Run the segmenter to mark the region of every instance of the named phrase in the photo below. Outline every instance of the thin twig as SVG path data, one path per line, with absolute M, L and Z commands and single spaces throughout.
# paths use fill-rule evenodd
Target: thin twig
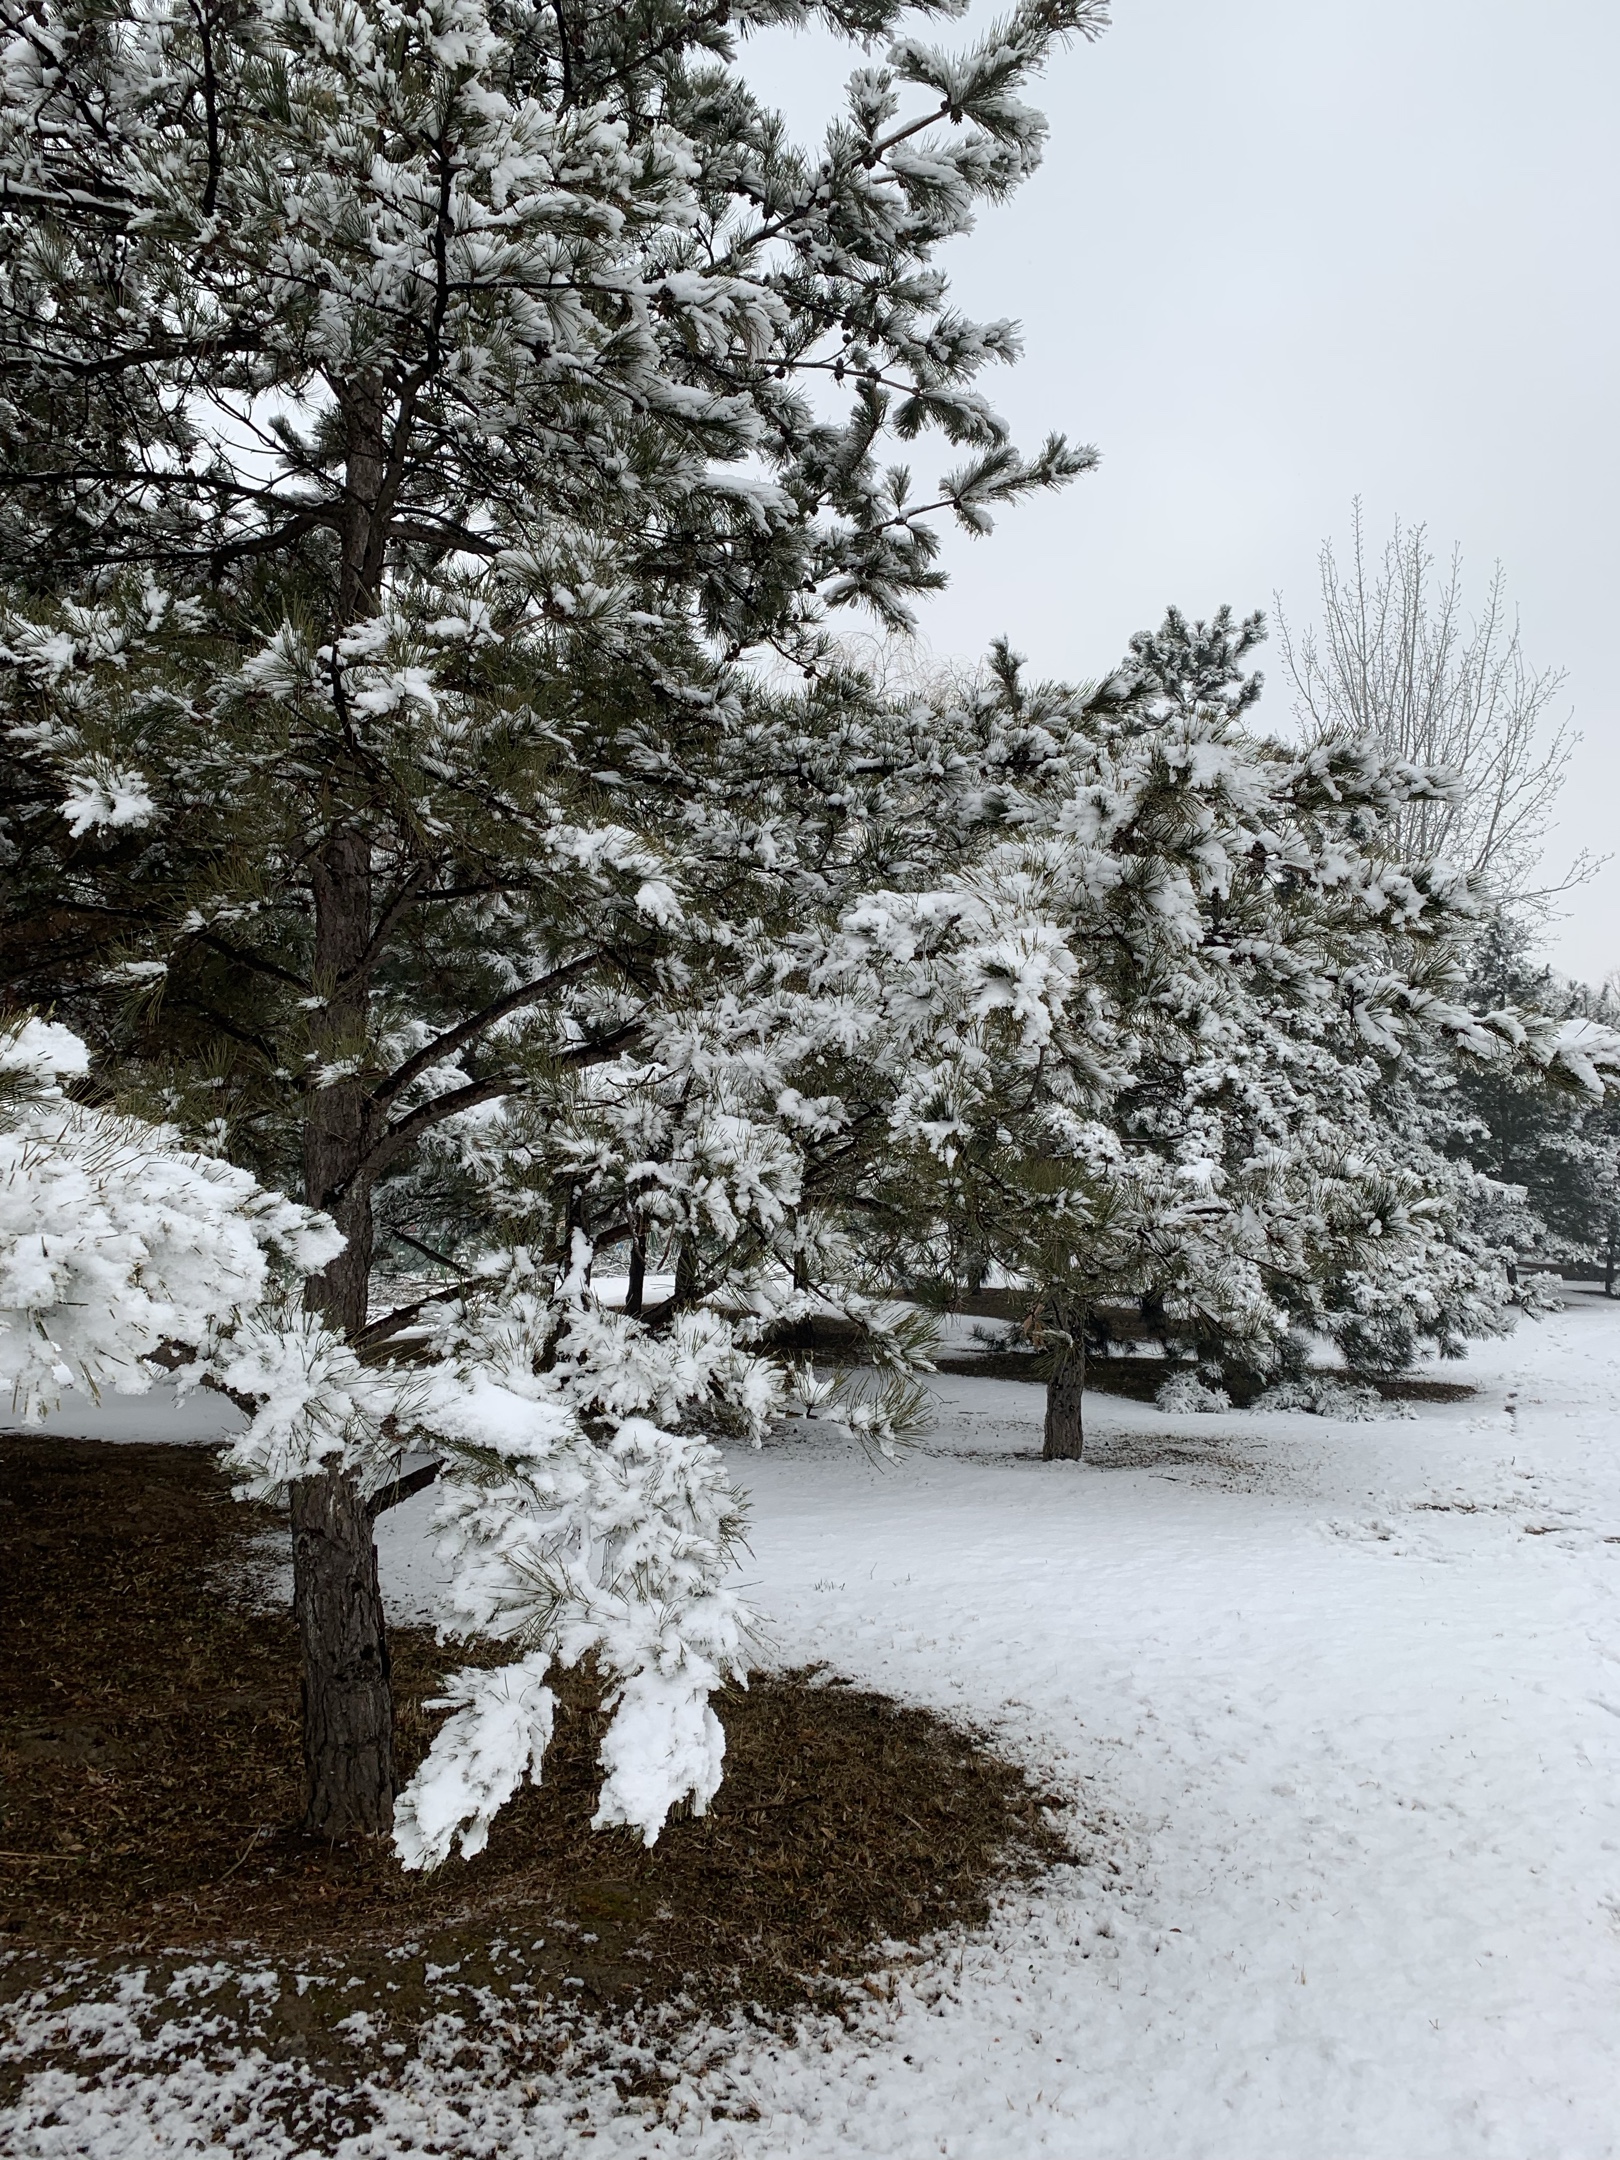
M 218 1881 L 222 1883 L 230 1878 L 245 1861 L 260 1838 L 267 1833 L 262 1826 L 255 1829 L 242 1853 L 238 1858 Z

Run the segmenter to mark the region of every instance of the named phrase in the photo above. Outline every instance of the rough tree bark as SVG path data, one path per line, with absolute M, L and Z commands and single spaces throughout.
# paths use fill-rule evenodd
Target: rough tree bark
M 296 1482 L 291 1493 L 296 1615 L 303 1659 L 302 1701 L 304 1749 L 308 1783 L 304 1828 L 311 1834 L 333 1839 L 390 1828 L 394 1793 L 392 1708 L 388 1652 L 371 1520 L 354 1477 L 329 1473 Z
M 333 1077 L 308 1095 L 303 1136 L 305 1194 L 310 1204 L 328 1211 L 346 1238 L 345 1247 L 310 1284 L 309 1301 L 339 1332 L 356 1336 L 365 1326 L 375 1236 L 369 1182 L 362 1169 L 371 1140 L 371 1108 L 363 1072 L 348 1069 L 365 1059 L 369 1011 L 368 951 L 373 923 L 370 836 L 351 825 L 328 836 L 312 863 L 314 918 L 313 985 L 323 1003 L 314 1016 L 312 1048 Z
M 336 1468 L 299 1482 L 292 1492 L 295 1612 L 303 1656 L 303 1729 L 307 1773 L 306 1830 L 325 1837 L 384 1832 L 391 1826 L 394 1789 L 389 1661 L 371 1518 L 354 1474 Z M 346 1247 L 309 1286 L 309 1300 L 333 1328 L 353 1338 L 365 1326 L 374 1237 L 369 1183 L 362 1168 L 370 1137 L 370 1109 L 363 1079 L 346 1075 L 310 1095 L 304 1134 L 305 1191 L 309 1202 L 330 1212 L 347 1239 Z M 319 1017 L 318 1052 L 340 1070 L 364 1051 L 367 1016 L 367 960 L 372 914 L 370 843 L 364 832 L 346 828 L 327 839 L 314 864 L 314 982 L 325 1003 Z
M 1083 1403 L 1086 1357 L 1083 1329 L 1075 1325 L 1070 1343 L 1062 1350 L 1048 1380 L 1042 1458 L 1048 1460 L 1082 1460 L 1084 1452 Z
M 388 1651 L 371 1517 L 354 1474 L 335 1468 L 298 1482 L 292 1492 L 295 1615 L 303 1654 L 303 1728 L 307 1775 L 305 1830 L 328 1838 L 388 1831 L 394 1799 L 393 1720 Z M 315 852 L 311 867 L 313 914 L 312 990 L 324 1002 L 315 1010 L 312 1047 L 331 1077 L 309 1095 L 303 1137 L 305 1199 L 330 1213 L 347 1240 L 344 1249 L 308 1287 L 308 1301 L 334 1329 L 353 1339 L 365 1328 L 375 1235 L 367 1163 L 374 1113 L 364 1073 L 369 1037 L 373 886 L 370 836 L 363 815 L 338 819 Z M 380 603 L 391 481 L 403 445 L 388 442 L 384 399 L 377 383 L 349 384 L 341 400 L 346 434 L 345 514 L 335 630 L 371 614 Z

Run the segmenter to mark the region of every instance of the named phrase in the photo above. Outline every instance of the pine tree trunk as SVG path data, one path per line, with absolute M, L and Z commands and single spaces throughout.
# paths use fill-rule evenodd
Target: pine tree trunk
M 1166 1330 L 1166 1316 L 1163 1296 L 1155 1290 L 1141 1293 L 1139 1302 L 1145 1341 L 1158 1341 L 1161 1349 L 1168 1355 L 1169 1345 Z
M 627 1290 L 623 1309 L 627 1317 L 639 1318 L 643 1315 L 645 1280 L 646 1244 L 644 1234 L 636 1233 L 631 1237 Z
M 1048 1379 L 1043 1449 L 1044 1460 L 1082 1460 L 1084 1452 L 1083 1399 L 1086 1359 L 1083 1329 L 1075 1327 L 1071 1346 L 1060 1354 L 1060 1359 Z
M 308 1778 L 305 1829 L 326 1838 L 388 1830 L 394 1795 L 389 1662 L 372 1527 L 356 1477 L 334 1468 L 293 1487 L 294 1605 L 303 1656 L 304 1749 Z M 309 1303 L 338 1331 L 353 1338 L 365 1326 L 374 1239 L 370 1185 L 361 1166 L 371 1137 L 370 1110 L 364 1079 L 343 1076 L 310 1096 L 304 1135 L 305 1197 L 332 1214 L 348 1243 L 308 1288 Z M 339 1067 L 364 1055 L 368 1014 L 367 959 L 372 917 L 371 854 L 368 835 L 348 828 L 329 836 L 314 865 L 314 983 L 324 1002 L 316 1035 L 317 1054 Z
M 793 1322 L 785 1332 L 783 1339 L 783 1348 L 810 1353 L 814 1350 L 816 1338 L 814 1320 L 811 1315 L 805 1314 Z M 795 1253 L 792 1265 L 794 1291 L 801 1294 L 809 1290 L 811 1280 L 808 1260 L 801 1254 Z
M 356 1476 L 335 1468 L 293 1486 L 294 1603 L 303 1656 L 303 1724 L 308 1787 L 304 1828 L 325 1837 L 384 1832 L 391 1826 L 394 1789 L 389 1661 L 372 1526 Z M 347 1240 L 344 1249 L 307 1288 L 308 1303 L 337 1331 L 353 1339 L 366 1324 L 375 1235 L 367 1155 L 374 1135 L 373 1108 L 364 1069 L 368 1061 L 373 920 L 372 839 L 363 817 L 331 829 L 310 863 L 314 922 L 312 989 L 319 998 L 310 1045 L 333 1077 L 309 1095 L 304 1134 L 305 1198 L 330 1213 Z M 345 502 L 335 632 L 375 612 L 380 604 L 390 515 L 406 446 L 397 429 L 390 442 L 383 386 L 366 377 L 347 384 L 339 401 L 346 438 Z
M 304 1830 L 333 1840 L 355 1833 L 381 1833 L 391 1826 L 394 1789 L 389 1661 L 372 1524 L 354 1479 L 338 1471 L 295 1482 L 291 1492 L 296 1614 L 303 1660 L 303 1736 L 308 1785 Z
M 308 1204 L 328 1211 L 346 1237 L 345 1247 L 309 1285 L 308 1301 L 336 1330 L 353 1337 L 365 1327 L 374 1242 L 370 1183 L 361 1169 L 371 1137 L 368 1096 L 364 1079 L 358 1071 L 314 1090 L 307 1099 L 304 1132 L 304 1185 Z M 311 867 L 315 920 L 313 983 L 324 1002 L 312 1031 L 314 1052 L 325 1064 L 339 1069 L 366 1056 L 369 1009 L 367 961 L 373 911 L 370 836 L 349 827 L 328 837 Z

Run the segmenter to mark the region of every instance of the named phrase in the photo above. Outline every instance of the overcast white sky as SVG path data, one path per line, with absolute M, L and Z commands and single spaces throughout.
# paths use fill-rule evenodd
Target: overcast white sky
M 1042 171 L 947 257 L 964 307 L 1023 321 L 1026 357 L 984 383 L 1026 447 L 1054 426 L 1102 448 L 1103 468 L 1053 499 L 1009 513 L 989 541 L 951 545 L 952 591 L 928 611 L 924 633 L 939 652 L 971 656 L 1004 630 L 1041 673 L 1096 676 L 1173 600 L 1191 612 L 1266 606 L 1280 589 L 1291 617 L 1310 614 L 1320 538 L 1345 534 L 1356 494 L 1378 539 L 1398 515 L 1426 522 L 1441 554 L 1460 541 L 1471 590 L 1502 560 L 1532 663 L 1568 668 L 1566 700 L 1585 738 L 1562 802 L 1548 867 L 1620 846 L 1620 714 L 1614 600 L 1620 579 L 1616 247 L 1620 184 L 1620 3 L 1607 0 L 1115 0 L 1113 30 L 1058 61 L 1042 89 L 1053 135 Z M 744 65 L 805 136 L 819 136 L 853 60 L 849 48 L 783 33 L 751 44 Z M 1551 946 L 1558 964 L 1592 979 L 1620 966 L 1620 864 L 1612 865 L 1574 901 Z M 1287 711 L 1274 654 L 1268 717 L 1280 725 Z

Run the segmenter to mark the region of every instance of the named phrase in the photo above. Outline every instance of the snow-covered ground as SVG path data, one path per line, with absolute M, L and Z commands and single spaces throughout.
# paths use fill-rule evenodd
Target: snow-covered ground
M 744 2041 L 690 2078 L 661 2122 L 577 2094 L 486 2094 L 423 2070 L 355 2160 L 422 2149 L 538 2160 L 554 2155 L 949 2160 L 1361 2160 L 1594 2160 L 1620 2151 L 1614 2052 L 1620 1993 L 1620 1307 L 1577 1294 L 1566 1311 L 1443 1372 L 1477 1383 L 1474 1400 L 1361 1424 L 1302 1417 L 1179 1417 L 1113 1398 L 1088 1399 L 1094 1464 L 1039 1463 L 1040 1390 L 1004 1380 L 940 1379 L 938 1427 L 920 1452 L 889 1467 L 803 1428 L 736 1466 L 752 1497 L 752 1575 L 783 1663 L 825 1660 L 841 1674 L 981 1723 L 1054 1789 L 1069 1792 L 1087 1861 L 1006 1902 L 989 1934 L 912 1968 L 855 2034 L 808 2030 L 801 2045 Z M 18 2153 L 119 2155 L 225 2149 L 229 2107 L 212 2112 L 196 2086 L 135 2079 L 98 2099 L 60 2083 L 12 2119 Z M 384 1518 L 384 1568 L 399 1611 L 432 1603 L 426 1498 Z

